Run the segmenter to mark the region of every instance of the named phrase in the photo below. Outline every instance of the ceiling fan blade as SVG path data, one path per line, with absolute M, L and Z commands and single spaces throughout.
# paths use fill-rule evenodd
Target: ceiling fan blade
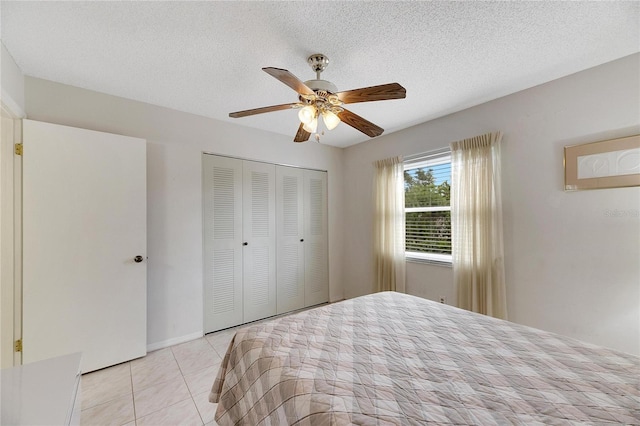
M 236 118 L 259 114 L 281 110 L 298 108 L 301 105 L 298 103 L 292 103 L 288 104 L 275 105 L 259 108 L 229 113 L 229 117 Z
M 350 111 L 345 109 L 337 115 L 341 121 L 358 130 L 370 137 L 375 137 L 380 135 L 385 131 L 382 128 L 372 123 L 365 119 Z
M 354 103 L 385 100 L 396 99 L 401 99 L 406 97 L 406 89 L 398 83 L 392 83 L 381 85 L 368 87 L 346 91 L 340 92 L 336 94 L 341 101 L 345 104 Z
M 270 67 L 266 67 L 261 69 L 266 72 L 275 78 L 279 80 L 285 84 L 290 87 L 298 93 L 302 95 L 313 95 L 314 91 L 308 87 L 300 80 L 294 75 L 288 71 L 288 70 Z
M 304 124 L 302 122 L 299 127 L 296 135 L 294 139 L 294 142 L 304 142 L 308 140 L 311 134 L 305 130 L 303 128 Z

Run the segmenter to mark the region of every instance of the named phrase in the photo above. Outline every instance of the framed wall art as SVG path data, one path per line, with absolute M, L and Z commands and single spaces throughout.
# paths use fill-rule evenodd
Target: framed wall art
M 565 190 L 580 190 L 640 186 L 640 135 L 564 147 Z

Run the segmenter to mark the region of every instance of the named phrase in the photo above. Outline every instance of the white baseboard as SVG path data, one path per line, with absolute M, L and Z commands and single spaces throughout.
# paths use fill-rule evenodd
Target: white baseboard
M 150 352 L 175 345 L 193 340 L 203 337 L 203 330 L 195 333 L 174 338 L 150 344 L 147 345 L 147 352 Z

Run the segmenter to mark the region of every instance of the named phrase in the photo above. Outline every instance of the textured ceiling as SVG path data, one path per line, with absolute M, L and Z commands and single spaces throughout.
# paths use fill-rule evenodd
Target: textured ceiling
M 339 91 L 399 81 L 407 90 L 407 99 L 351 105 L 349 109 L 384 128 L 389 133 L 640 51 L 640 2 L 221 2 L 17 2 L 1 1 L 1 39 L 24 74 L 287 135 L 293 138 L 298 126 L 296 111 L 287 110 L 238 119 L 228 118 L 228 112 L 297 101 L 296 93 L 260 69 L 267 66 L 287 69 L 304 81 L 315 77 L 305 60 L 311 53 L 325 53 L 331 61 L 322 78 L 337 84 Z M 369 138 L 343 123 L 323 137 L 322 143 L 344 147 L 365 141 Z

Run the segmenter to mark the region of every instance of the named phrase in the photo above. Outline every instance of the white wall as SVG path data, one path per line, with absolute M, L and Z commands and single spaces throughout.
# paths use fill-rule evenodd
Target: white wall
M 24 117 L 25 104 L 24 93 L 24 77 L 20 69 L 9 52 L 0 40 L 0 75 L 1 97 L 2 101 L 10 110 L 13 115 L 19 117 Z
M 342 150 L 311 142 L 298 145 L 292 142 L 295 126 L 295 117 L 289 117 L 293 124 L 291 137 L 245 128 L 237 125 L 43 80 L 26 77 L 26 110 L 30 119 L 138 137 L 147 139 L 148 214 L 148 343 L 152 349 L 200 334 L 203 329 L 201 159 L 202 151 L 262 161 L 328 170 L 330 301 L 343 299 L 342 276 L 342 228 L 343 173 Z M 285 114 L 275 113 L 273 119 L 287 119 Z
M 111 96 L 27 77 L 25 98 L 27 114 L 33 119 L 146 138 L 148 143 L 149 343 L 167 342 L 202 331 L 201 186 L 200 152 L 206 151 L 271 162 L 295 164 L 329 171 L 330 300 L 356 296 L 373 292 L 372 236 L 372 161 L 399 154 L 406 155 L 440 148 L 455 140 L 497 130 L 503 131 L 503 176 L 507 294 L 511 320 L 633 353 L 640 354 L 640 217 L 640 187 L 567 193 L 563 191 L 563 146 L 640 133 L 640 55 L 635 55 L 343 150 L 310 144 L 292 144 L 289 138 Z M 436 300 L 443 295 L 453 305 L 452 271 L 448 267 L 410 263 L 407 270 L 408 292 Z M 626 212 L 615 217 L 607 212 Z
M 449 142 L 493 131 L 503 130 L 503 194 L 506 280 L 509 320 L 640 355 L 640 187 L 573 192 L 563 192 L 563 147 L 640 133 L 640 53 L 616 61 L 349 148 L 345 149 L 345 229 L 350 230 L 344 246 L 349 258 L 345 265 L 345 296 L 349 298 L 373 291 L 372 234 L 372 203 L 373 161 L 397 155 L 408 155 L 447 146 Z M 407 288 L 411 293 L 434 299 L 448 290 L 449 303 L 453 304 L 452 271 L 440 266 L 408 263 Z

